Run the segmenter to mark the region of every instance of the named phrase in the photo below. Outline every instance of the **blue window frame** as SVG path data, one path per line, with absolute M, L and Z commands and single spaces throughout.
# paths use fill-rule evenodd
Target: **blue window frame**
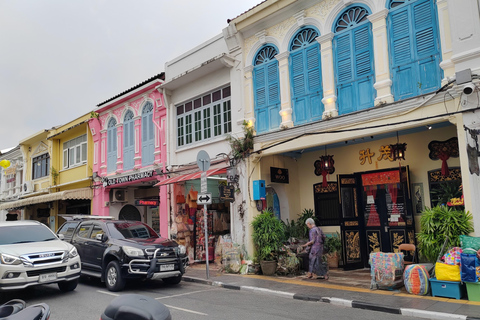
M 117 123 L 115 119 L 111 118 L 108 123 L 107 130 L 107 171 L 108 173 L 116 171 L 117 153 L 117 126 L 116 128 Z
M 337 95 L 338 114 L 344 114 L 368 108 L 373 107 L 376 91 L 373 86 L 375 81 L 374 66 L 373 43 L 372 39 L 371 24 L 367 18 L 370 13 L 368 9 L 362 6 L 354 5 L 345 9 L 338 17 L 333 27 L 333 31 L 335 34 L 333 43 L 334 47 L 334 54 L 335 76 Z
M 289 61 L 291 86 L 293 117 L 295 125 L 301 124 L 321 119 L 324 111 L 324 107 L 322 102 L 323 94 L 321 71 L 321 67 L 320 46 L 316 39 L 319 35 L 318 31 L 310 27 L 304 27 L 297 32 L 292 39 L 289 48 L 290 52 Z
M 387 7 L 390 11 L 387 20 L 390 50 L 390 69 L 393 85 L 392 90 L 395 100 L 400 100 L 431 92 L 440 88 L 443 73 L 439 65 L 440 61 L 440 51 L 437 17 L 434 1 L 428 0 L 391 0 L 387 2 Z
M 128 110 L 124 116 L 123 131 L 123 170 L 130 170 L 134 168 L 135 143 L 134 140 L 134 115 L 132 111 Z
M 155 141 L 154 133 L 153 114 L 153 105 L 151 102 L 147 102 L 144 106 L 142 110 L 142 166 L 152 165 L 154 161 Z
M 266 45 L 259 50 L 254 59 L 253 79 L 255 108 L 256 128 L 257 133 L 261 133 L 269 131 L 273 129 L 278 129 L 281 123 L 280 110 L 280 93 L 279 82 L 278 61 L 275 57 L 278 53 L 277 48 L 272 45 Z

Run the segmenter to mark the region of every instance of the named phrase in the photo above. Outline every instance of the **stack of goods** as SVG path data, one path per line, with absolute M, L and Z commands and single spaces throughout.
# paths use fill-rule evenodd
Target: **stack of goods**
M 403 285 L 403 281 L 402 277 L 404 264 L 403 261 L 404 253 L 395 253 L 373 252 L 370 254 L 369 263 L 371 267 L 371 289 L 381 289 L 392 290 L 400 287 Z
M 461 257 L 463 254 L 462 248 L 457 247 L 453 247 L 444 254 L 440 261 L 435 263 L 435 278 L 430 279 L 430 283 L 432 290 L 432 296 L 438 296 L 458 299 L 462 298 L 465 292 L 465 288 L 462 283 L 460 271 L 461 267 Z
M 417 295 L 426 295 L 429 290 L 429 273 L 424 265 L 414 264 L 415 265 L 410 265 L 406 267 L 403 275 L 405 288 L 409 293 Z
M 472 301 L 480 301 L 480 284 L 478 280 L 480 276 L 480 237 L 473 237 L 462 235 L 460 238 L 461 245 L 463 252 L 461 255 L 461 280 L 466 283 L 466 287 L 468 295 L 468 299 Z
M 204 213 L 203 215 L 204 210 L 197 210 L 196 223 L 196 243 L 195 254 L 196 260 L 202 261 L 206 261 L 205 240 L 205 236 Z M 214 254 L 215 236 L 212 235 L 213 228 L 212 217 L 212 213 L 207 213 L 207 219 L 208 245 L 208 249 L 209 261 L 214 260 Z

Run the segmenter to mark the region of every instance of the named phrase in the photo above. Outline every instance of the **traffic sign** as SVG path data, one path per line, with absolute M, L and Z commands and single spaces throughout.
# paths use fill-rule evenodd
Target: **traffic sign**
M 197 164 L 200 170 L 203 171 L 207 171 L 210 167 L 210 158 L 207 152 L 203 150 L 200 150 L 197 155 Z
M 197 200 L 197 204 L 200 205 L 207 205 L 212 203 L 212 194 L 210 193 L 204 193 L 202 194 L 198 194 Z

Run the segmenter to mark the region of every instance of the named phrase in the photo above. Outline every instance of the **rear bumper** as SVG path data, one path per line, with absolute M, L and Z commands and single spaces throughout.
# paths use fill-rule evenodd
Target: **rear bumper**
M 73 259 L 70 259 L 67 263 L 51 265 L 47 267 L 37 268 L 26 267 L 22 265 L 10 266 L 12 265 L 0 265 L 0 291 L 6 291 L 22 289 L 32 286 L 61 282 L 66 281 L 71 281 L 79 278 L 81 270 L 80 258 L 77 257 Z M 45 275 L 51 275 L 47 278 L 44 278 Z

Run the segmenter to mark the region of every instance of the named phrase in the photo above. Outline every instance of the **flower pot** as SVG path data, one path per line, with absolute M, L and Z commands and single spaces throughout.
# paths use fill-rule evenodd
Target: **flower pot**
M 328 266 L 330 268 L 338 268 L 339 262 L 339 257 L 337 252 L 330 254 L 326 254 Z
M 277 265 L 277 262 L 275 261 L 268 261 L 264 260 L 260 262 L 261 268 L 263 275 L 271 276 L 275 274 Z

